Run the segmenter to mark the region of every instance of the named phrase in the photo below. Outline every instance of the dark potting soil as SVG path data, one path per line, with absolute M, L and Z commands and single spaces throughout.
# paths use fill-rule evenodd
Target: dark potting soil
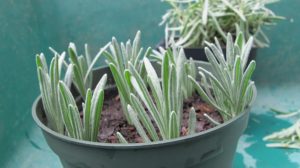
M 119 143 L 116 133 L 120 132 L 128 142 L 133 143 L 142 143 L 143 141 L 137 132 L 134 126 L 128 124 L 122 110 L 120 99 L 116 91 L 106 91 L 105 95 L 105 99 L 103 107 L 101 120 L 100 133 L 98 137 L 98 142 L 113 143 Z M 208 114 L 212 118 L 220 123 L 223 122 L 222 118 L 218 112 L 213 108 L 209 105 L 201 100 L 199 96 L 195 94 L 190 98 L 184 101 L 183 110 L 182 122 L 181 129 L 181 136 L 187 135 L 188 131 L 188 126 L 189 114 L 191 107 L 194 107 L 197 115 L 196 133 L 197 132 L 205 131 L 215 126 L 203 116 L 204 113 Z

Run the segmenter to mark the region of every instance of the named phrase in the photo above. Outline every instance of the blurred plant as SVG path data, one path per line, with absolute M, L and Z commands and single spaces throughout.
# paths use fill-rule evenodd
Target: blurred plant
M 109 51 L 105 51 L 104 54 L 106 58 L 111 71 L 115 81 L 116 86 L 117 86 L 124 114 L 127 120 L 130 124 L 132 123 L 129 117 L 129 113 L 127 109 L 127 104 L 131 104 L 130 93 L 133 92 L 133 88 L 128 80 L 129 80 L 129 63 L 131 63 L 134 68 L 139 72 L 137 73 L 143 73 L 143 67 L 141 63 L 142 58 L 147 56 L 152 52 L 151 48 L 148 48 L 144 54 L 143 49 L 140 45 L 141 34 L 138 30 L 134 39 L 132 45 L 130 40 L 127 41 L 126 44 L 122 43 L 119 44 L 116 38 L 112 37 L 111 45 L 109 45 Z
M 165 24 L 166 47 L 168 47 L 170 41 L 176 39 L 176 44 L 185 47 L 204 47 L 205 41 L 212 42 L 215 38 L 222 39 L 220 43 L 225 44 L 226 40 L 226 32 L 230 32 L 235 36 L 237 36 L 238 32 L 243 32 L 246 39 L 250 38 L 252 35 L 254 38 L 254 43 L 256 47 L 265 47 L 269 45 L 269 40 L 261 28 L 265 25 L 275 25 L 275 21 L 276 21 L 284 17 L 277 16 L 269 9 L 265 6 L 279 1 L 277 0 L 206 0 L 165 0 L 172 8 L 167 11 L 163 16 L 160 25 Z
M 267 147 L 274 147 L 289 148 L 293 148 L 300 149 L 300 119 L 293 124 L 295 125 L 290 126 L 290 127 L 277 132 L 275 132 L 267 136 L 265 136 L 263 140 L 266 141 L 270 141 L 274 143 L 269 143 L 268 142 Z M 281 118 L 285 118 L 298 116 L 299 119 L 300 112 L 300 110 L 289 112 L 285 112 L 273 109 L 271 109 L 277 113 L 276 117 Z
M 255 99 L 256 95 L 256 88 L 254 82 L 250 80 L 255 68 L 255 61 L 252 60 L 248 66 L 248 59 L 251 48 L 252 47 L 253 39 L 251 36 L 246 43 L 242 33 L 240 33 L 237 37 L 234 43 L 230 34 L 227 35 L 226 60 L 222 50 L 222 49 L 217 39 L 215 40 L 215 44 L 207 43 L 208 47 L 205 48 L 205 52 L 211 66 L 212 71 L 209 71 L 199 66 L 199 73 L 201 77 L 201 85 L 197 82 L 193 76 L 189 76 L 190 80 L 199 94 L 206 102 L 210 104 L 219 111 L 225 121 L 230 119 L 234 117 L 245 110 Z
M 300 149 L 300 120 L 298 120 L 295 124 L 290 127 L 286 129 L 284 129 L 278 132 L 273 133 L 263 138 L 265 139 L 262 140 L 266 141 L 270 141 L 274 143 L 271 143 L 267 144 L 267 147 L 274 147 L 289 148 L 293 148 Z

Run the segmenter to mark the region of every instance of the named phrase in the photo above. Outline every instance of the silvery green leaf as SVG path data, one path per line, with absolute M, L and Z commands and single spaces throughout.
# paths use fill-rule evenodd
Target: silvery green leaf
M 114 37 L 113 36 L 111 43 L 112 48 L 111 49 L 115 55 L 116 60 L 118 64 L 117 63 L 118 68 L 122 69 L 123 71 L 124 67 L 124 63 L 123 65 L 124 60 L 122 55 L 121 54 L 121 50 L 118 42 L 116 38 Z
M 207 23 L 208 11 L 209 5 L 209 1 L 208 0 L 204 0 L 203 10 L 202 17 L 203 25 L 206 25 Z
M 226 50 L 226 56 L 228 67 L 229 65 L 229 70 L 232 70 L 233 67 L 232 66 L 234 63 L 235 58 L 234 47 L 232 37 L 230 33 L 227 35 Z
M 88 44 L 85 44 L 84 47 L 85 51 L 85 55 L 86 59 L 88 65 L 91 65 L 92 61 L 92 57 L 91 57 L 89 48 Z
M 141 79 L 137 78 L 136 78 L 132 76 L 131 79 L 132 84 L 134 87 L 137 93 L 142 100 L 144 104 L 145 104 L 152 116 L 160 130 L 163 137 L 165 134 L 165 126 L 163 120 L 162 115 L 160 115 L 153 101 L 152 100 L 150 95 L 146 87 L 146 86 Z
M 76 103 L 74 99 L 72 94 L 66 85 L 61 81 L 60 80 L 58 87 L 57 85 L 59 92 L 59 102 L 60 108 L 63 118 L 64 123 L 67 131 L 69 135 L 70 136 L 74 138 L 79 138 L 78 131 L 77 129 L 78 123 L 74 123 L 77 121 L 74 117 L 76 117 L 75 113 L 76 109 L 75 110 Z M 72 107 L 69 106 L 71 105 Z M 79 116 L 79 111 L 78 114 Z
M 123 79 L 123 75 L 118 71 L 116 66 L 114 64 L 110 63 L 109 66 L 115 81 L 117 87 L 120 95 L 121 94 L 122 94 L 126 100 L 126 102 L 129 102 L 128 98 L 129 97 L 125 95 L 128 95 L 129 91 L 128 85 L 126 85 L 126 81 Z
M 97 135 L 99 131 L 101 115 L 103 105 L 104 97 L 104 90 L 107 80 L 107 76 L 108 75 L 104 74 L 96 86 L 94 93 L 91 100 L 91 104 L 90 111 L 91 109 L 90 120 L 90 128 L 89 126 L 90 132 L 89 130 L 91 136 L 90 136 L 92 141 L 96 141 L 97 139 Z
M 116 134 L 118 138 L 120 143 L 127 144 L 129 143 L 127 141 L 120 132 L 117 132 Z
M 256 65 L 255 61 L 252 60 L 246 69 L 243 76 L 241 84 L 242 84 L 241 92 L 242 96 L 244 96 L 246 89 L 247 85 L 248 85 L 252 75 L 255 69 Z
M 152 123 L 151 120 L 139 100 L 134 94 L 132 94 L 130 95 L 132 102 L 132 107 L 138 114 L 139 118 L 150 135 L 152 140 L 154 141 L 158 141 L 159 139 L 159 138 L 156 132 L 155 128 Z
M 138 54 L 140 49 L 140 45 L 141 33 L 139 30 L 136 34 L 136 35 L 133 41 L 132 49 L 133 53 L 132 56 L 133 54 L 133 58 L 134 60 L 138 59 L 136 58 Z
M 193 79 L 190 75 L 189 77 L 190 81 L 192 82 L 199 95 L 200 95 L 202 99 L 206 101 L 206 102 L 210 104 L 218 110 L 221 111 L 223 110 L 216 104 L 215 104 L 213 100 L 211 100 L 211 97 L 210 99 L 202 88 L 195 80 L 196 79 Z
M 178 122 L 177 115 L 175 111 L 173 111 L 170 113 L 169 130 L 169 137 L 170 139 L 173 138 L 179 137 L 180 131 Z
M 73 124 L 74 132 L 75 134 L 74 138 L 79 139 L 83 139 L 83 137 L 82 133 L 83 133 L 81 120 L 80 117 L 79 112 L 76 106 L 74 106 L 70 104 L 69 103 L 68 108 L 69 118 Z
M 64 80 L 64 84 L 65 82 L 66 84 L 70 89 L 72 83 L 73 69 L 73 64 L 69 64 L 67 70 L 65 74 Z
M 143 139 L 144 141 L 144 142 L 148 143 L 151 142 L 149 138 L 143 128 L 138 118 L 136 113 L 129 104 L 128 106 L 127 106 L 130 118 L 134 125 L 137 130 L 137 131 Z
M 88 88 L 85 100 L 85 103 L 82 104 L 83 110 L 83 120 L 84 130 L 84 134 L 85 138 L 90 139 L 91 137 L 90 138 L 91 132 L 90 134 L 91 119 L 90 121 L 91 111 L 92 96 L 92 92 L 90 88 L 89 90 Z
M 92 69 L 96 63 L 101 57 L 101 56 L 108 47 L 110 44 L 109 42 L 108 44 L 107 44 L 103 47 L 102 47 L 94 58 L 89 64 L 88 71 L 87 69 L 84 79 L 85 83 L 86 82 L 88 78 L 88 75 L 91 73 Z
M 37 67 L 41 67 L 45 72 L 48 72 L 48 69 L 45 57 L 43 53 L 41 53 L 41 54 L 36 56 L 36 63 Z
M 191 135 L 195 133 L 196 131 L 196 124 L 197 120 L 196 113 L 194 107 L 192 107 L 189 114 L 189 123 L 188 128 L 189 132 L 188 130 L 189 135 Z
M 144 61 L 145 69 L 146 69 L 148 76 L 149 82 L 150 88 L 151 86 L 152 93 L 155 98 L 156 101 L 155 101 L 159 109 L 161 109 L 162 108 L 163 96 L 160 83 L 160 79 L 159 79 L 157 74 L 155 70 L 149 60 L 145 56 Z
M 242 21 L 246 22 L 246 19 L 243 13 L 237 9 L 232 5 L 231 4 L 230 2 L 226 0 L 222 0 L 225 5 L 227 6 L 237 14 L 242 20 Z
M 83 98 L 84 98 L 86 93 L 85 94 L 86 90 L 85 92 L 85 86 L 83 82 L 82 73 L 79 66 L 75 64 L 73 64 L 73 77 L 74 83 L 80 93 Z
M 242 60 L 243 60 L 242 65 L 243 69 L 245 69 L 247 62 L 248 64 L 248 59 L 252 48 L 253 42 L 253 37 L 250 37 L 247 43 L 246 43 L 244 48 L 243 48 L 241 56 L 243 57 Z
M 207 114 L 205 112 L 204 115 L 208 120 L 210 122 L 215 125 L 220 125 L 220 123 L 216 121 Z
M 222 29 L 219 23 L 213 13 L 209 12 L 209 14 L 211 17 L 214 25 L 215 25 L 218 32 L 221 36 L 222 37 L 224 38 L 222 39 L 226 39 L 226 37 L 225 33 Z
M 235 42 L 235 46 L 236 45 L 240 48 L 238 49 L 242 49 L 245 43 L 243 33 L 240 32 L 236 38 Z
M 78 66 L 79 66 L 78 55 L 77 54 L 76 47 L 74 43 L 70 43 L 69 46 L 68 50 L 70 59 L 72 63 L 73 63 Z
M 169 76 L 170 71 L 169 68 L 170 70 L 169 61 L 169 55 L 167 52 L 163 58 L 161 75 L 162 79 L 162 89 L 164 97 L 164 104 L 165 108 L 164 113 L 165 116 L 169 116 L 170 111 L 169 106 L 170 106 L 169 101 L 169 96 L 168 92 L 169 88 Z

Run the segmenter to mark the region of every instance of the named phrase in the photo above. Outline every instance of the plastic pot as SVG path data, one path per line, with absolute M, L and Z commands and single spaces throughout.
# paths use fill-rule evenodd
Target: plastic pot
M 222 168 L 228 168 L 232 167 L 232 162 L 236 149 L 238 140 L 241 135 L 247 126 L 249 113 L 247 111 L 228 121 L 220 125 L 206 131 L 187 136 L 165 141 L 154 142 L 150 143 L 128 144 L 113 144 L 93 142 L 78 140 L 60 134 L 53 131 L 47 127 L 47 120 L 44 113 L 42 102 L 40 97 L 33 103 L 32 113 L 34 120 L 41 129 L 46 140 L 51 149 L 59 156 L 62 164 L 65 168 L 151 168 Z M 94 81 L 98 81 L 104 73 L 108 73 L 108 82 L 113 83 L 112 77 L 109 68 L 105 67 L 94 70 Z
M 194 60 L 205 61 L 207 62 L 208 61 L 205 53 L 204 48 L 184 48 L 184 52 L 187 58 L 193 58 Z M 249 56 L 249 60 L 248 63 L 252 60 L 256 60 L 257 50 L 259 48 L 253 47 L 250 52 Z M 165 41 L 162 41 L 156 46 L 157 50 L 160 46 L 161 47 L 165 48 Z M 223 53 L 226 53 L 226 48 L 222 48 Z

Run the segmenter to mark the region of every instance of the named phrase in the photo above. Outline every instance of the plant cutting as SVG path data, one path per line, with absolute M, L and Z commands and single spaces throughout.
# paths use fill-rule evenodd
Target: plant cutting
M 225 49 L 224 45 L 226 41 L 226 32 L 230 32 L 235 38 L 239 32 L 242 32 L 245 38 L 248 39 L 252 36 L 254 40 L 254 48 L 261 48 L 269 46 L 270 41 L 263 30 L 266 26 L 275 25 L 276 21 L 284 18 L 274 14 L 274 12 L 266 7 L 268 5 L 277 2 L 272 0 L 261 1 L 259 0 L 230 0 L 232 1 L 224 0 L 189 0 L 185 1 L 179 0 L 165 0 L 171 7 L 162 17 L 162 21 L 159 25 L 165 25 L 165 43 L 163 47 L 167 47 L 174 43 L 185 48 L 186 57 L 193 57 L 193 58 L 207 61 L 203 50 L 206 41 L 210 42 L 214 42 L 216 36 L 220 40 L 221 46 Z M 250 57 L 255 58 L 255 49 Z
M 140 31 L 132 42 L 118 43 L 114 37 L 111 42 L 101 49 L 93 61 L 75 61 L 86 58 L 86 56 L 78 56 L 74 43 L 69 46 L 69 60 L 65 60 L 65 53 L 59 54 L 52 49 L 55 56 L 52 59 L 49 71 L 43 54 L 37 55 L 37 67 L 41 93 L 41 98 L 37 99 L 33 106 L 33 118 L 41 128 L 50 147 L 59 157 L 64 167 L 105 167 L 114 168 L 121 167 L 144 168 L 163 167 L 169 168 L 196 167 L 231 167 L 233 157 L 238 140 L 247 125 L 249 109 L 256 95 L 256 89 L 251 77 L 255 68 L 255 60 L 247 64 L 253 39 L 245 40 L 241 33 L 234 42 L 229 33 L 227 37 L 226 53 L 223 53 L 218 40 L 216 44 L 209 43 L 205 50 L 210 63 L 203 63 L 186 58 L 182 48 L 167 49 L 164 53 L 155 56 L 150 48 L 144 52 L 140 46 Z M 92 70 L 95 60 L 99 59 L 102 54 L 106 59 L 107 66 Z M 84 81 L 90 77 L 91 75 L 91 82 Z M 148 58 L 156 58 L 153 62 Z M 78 67 L 77 73 L 73 67 Z
M 265 136 L 263 140 L 271 142 L 266 145 L 268 147 L 287 148 L 289 148 L 300 149 L 300 120 L 298 119 L 293 125 L 289 127 L 273 133 L 269 135 Z M 300 113 L 300 110 L 289 112 L 285 112 L 274 109 L 271 109 L 277 113 L 276 117 L 281 118 L 299 117 Z

